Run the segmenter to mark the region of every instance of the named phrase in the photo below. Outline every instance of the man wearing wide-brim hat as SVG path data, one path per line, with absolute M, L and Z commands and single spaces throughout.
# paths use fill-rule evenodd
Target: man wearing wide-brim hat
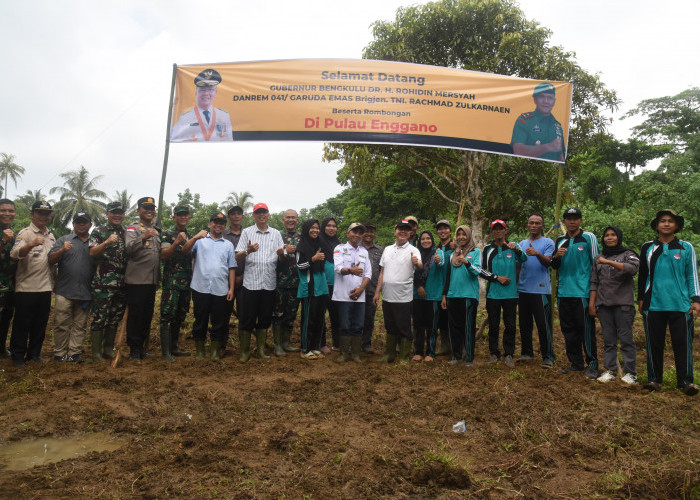
M 214 100 L 217 94 L 218 86 L 222 80 L 221 76 L 216 70 L 209 68 L 199 73 L 194 79 L 196 103 L 194 107 L 181 115 L 176 124 L 171 128 L 170 142 L 207 141 L 233 141 L 231 120 L 228 112 L 222 109 L 213 106 Z
M 647 357 L 648 382 L 642 387 L 651 391 L 661 390 L 663 379 L 663 362 L 666 332 L 668 328 L 674 353 L 677 383 L 677 387 L 689 395 L 696 395 L 700 389 L 694 382 L 692 348 L 694 319 L 700 314 L 700 286 L 698 282 L 697 259 L 693 245 L 677 238 L 676 233 L 682 231 L 684 224 L 684 218 L 671 209 L 657 211 L 656 217 L 651 221 L 651 226 L 657 233 L 657 237 L 652 241 L 643 244 L 640 253 L 640 267 L 638 281 L 638 292 L 639 310 L 643 317 L 648 348 Z

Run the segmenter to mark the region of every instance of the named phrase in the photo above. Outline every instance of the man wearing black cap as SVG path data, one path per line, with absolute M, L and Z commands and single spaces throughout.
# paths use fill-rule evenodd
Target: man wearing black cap
M 571 366 L 561 369 L 560 373 L 584 372 L 584 356 L 588 366 L 583 374 L 590 379 L 596 379 L 598 375 L 597 345 L 594 319 L 589 314 L 590 278 L 592 265 L 599 253 L 598 241 L 594 233 L 581 231 L 582 213 L 578 208 L 569 208 L 564 213 L 563 217 L 567 232 L 555 241 L 555 252 L 551 260 L 551 267 L 557 271 L 557 293 L 561 331 L 564 336 L 567 356 Z
M 229 113 L 222 109 L 213 107 L 213 103 L 217 93 L 218 84 L 222 82 L 221 76 L 215 69 L 205 69 L 196 76 L 194 80 L 196 91 L 196 106 L 181 115 L 178 121 L 171 130 L 170 142 L 203 141 L 233 141 L 232 126 Z
M 124 279 L 127 259 L 125 245 L 125 232 L 122 225 L 125 211 L 120 201 L 107 203 L 106 212 L 107 224 L 95 228 L 90 234 L 89 241 L 90 255 L 96 262 L 96 271 L 92 279 L 91 334 L 92 362 L 98 362 L 105 358 L 110 359 L 114 356 L 114 342 L 118 325 L 122 319 L 126 305 L 126 293 Z
M 82 362 L 81 352 L 86 333 L 92 291 L 90 286 L 95 268 L 94 261 L 89 256 L 89 231 L 92 225 L 91 217 L 85 212 L 76 212 L 73 218 L 73 232 L 58 239 L 49 254 L 48 259 L 49 264 L 57 266 L 57 277 L 55 289 L 54 324 L 54 361 Z
M 147 353 L 150 337 L 150 329 L 155 303 L 156 289 L 159 281 L 161 244 L 158 230 L 154 225 L 156 205 L 153 197 L 143 197 L 137 201 L 138 221 L 128 226 L 125 233 L 125 241 L 127 260 L 125 277 L 128 311 L 126 330 L 127 336 L 127 343 L 131 350 L 130 359 L 139 361 L 147 357 L 153 357 Z
M 13 247 L 10 253 L 11 258 L 18 260 L 15 289 L 15 313 L 10 344 L 11 353 L 14 366 L 20 367 L 25 365 L 25 361 L 31 360 L 37 363 L 42 363 L 40 355 L 50 311 L 51 299 L 51 292 L 53 288 L 53 273 L 48 261 L 48 255 L 55 242 L 55 238 L 48 228 L 52 213 L 52 206 L 47 201 L 37 201 L 32 205 L 30 215 L 32 223 L 18 233 Z
M 163 263 L 162 289 L 160 315 L 160 335 L 162 359 L 168 362 L 174 362 L 173 356 L 188 356 L 190 352 L 178 349 L 179 334 L 181 327 L 189 310 L 191 296 L 190 283 L 192 276 L 192 262 L 191 251 L 197 239 L 206 236 L 206 231 L 202 230 L 193 238 L 187 229 L 187 225 L 191 218 L 190 209 L 185 205 L 174 206 L 172 219 L 175 223 L 175 227 L 160 234 L 161 249 L 161 257 Z
M 245 268 L 245 260 L 237 261 L 234 295 L 234 300 L 227 302 L 226 323 L 227 327 L 221 351 L 223 356 L 227 348 L 229 337 L 231 317 L 235 310 L 238 317 L 238 308 L 240 304 L 240 297 L 243 281 L 243 276 Z M 235 249 L 237 246 L 243 230 L 242 223 L 244 216 L 242 207 L 238 206 L 234 206 L 228 209 L 227 214 L 229 225 L 223 232 L 223 237 L 232 243 Z
M 449 262 L 451 255 L 454 250 L 455 243 L 451 239 L 451 225 L 449 221 L 445 219 L 441 219 L 435 225 L 436 232 L 439 240 L 439 243 L 436 248 L 443 251 L 445 262 Z M 451 346 L 449 334 L 448 317 L 447 310 L 439 307 L 437 317 L 437 325 L 433 327 L 439 329 L 440 346 L 436 354 L 438 356 L 451 354 Z M 445 280 L 447 272 L 447 266 L 437 266 L 435 272 L 440 274 L 443 284 Z M 437 337 L 435 330 L 432 335 Z M 437 252 L 435 256 L 439 259 Z
M 211 336 L 210 353 L 211 359 L 220 359 L 222 343 L 225 337 L 226 330 L 227 308 L 226 303 L 233 300 L 236 263 L 233 245 L 222 236 L 226 223 L 226 217 L 221 211 L 210 215 L 209 232 L 197 240 L 193 248 L 194 267 L 191 285 L 195 320 L 192 332 L 195 342 L 197 359 L 203 359 L 205 355 L 205 347 L 207 328 L 211 319 L 211 327 L 209 331 Z
M 675 234 L 683 229 L 685 219 L 670 208 L 658 212 L 650 225 L 658 234 L 656 239 L 642 245 L 640 253 L 640 268 L 638 282 L 638 292 L 639 310 L 643 317 L 647 342 L 647 361 L 648 381 L 643 388 L 652 391 L 661 390 L 663 379 L 663 363 L 666 331 L 668 327 L 674 354 L 677 382 L 677 387 L 690 396 L 697 394 L 700 389 L 694 382 L 693 371 L 693 355 L 692 351 L 694 319 L 700 315 L 700 285 L 698 281 L 697 260 L 693 245 L 677 238 Z
M 539 158 L 563 162 L 565 154 L 565 148 L 562 125 L 550 114 L 556 101 L 554 84 L 549 83 L 541 83 L 536 86 L 533 92 L 533 99 L 536 107 L 535 111 L 521 114 L 516 120 L 513 130 L 511 142 L 514 154 L 519 156 Z
M 11 227 L 16 215 L 15 205 L 14 202 L 8 199 L 0 199 L 0 316 L 0 358 L 10 358 L 10 352 L 6 349 L 7 341 L 7 336 L 11 319 L 14 312 L 14 286 L 16 267 L 16 261 L 10 258 L 10 253 L 15 241 L 15 234 Z
M 362 240 L 362 244 L 368 253 L 372 269 L 372 276 L 370 281 L 365 289 L 365 308 L 364 323 L 362 335 L 362 351 L 369 354 L 374 354 L 371 342 L 373 334 L 375 317 L 377 308 L 373 301 L 377 286 L 380 269 L 379 263 L 383 252 L 383 248 L 375 243 L 376 227 L 374 223 L 369 222 L 364 223 L 365 229 Z
M 380 362 L 394 362 L 396 355 L 396 347 L 400 338 L 400 361 L 408 364 L 412 343 L 411 320 L 413 293 L 413 286 L 414 270 L 423 268 L 419 249 L 409 244 L 409 237 L 411 229 L 410 223 L 404 219 L 396 223 L 394 232 L 396 239 L 396 243 L 385 248 L 380 263 L 381 269 L 376 292 L 374 298 L 374 305 L 378 304 L 379 294 L 382 293 L 382 305 L 385 325 L 387 333 L 385 353 Z

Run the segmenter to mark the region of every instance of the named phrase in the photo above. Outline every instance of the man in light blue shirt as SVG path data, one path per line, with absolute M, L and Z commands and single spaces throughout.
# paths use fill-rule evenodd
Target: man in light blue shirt
M 518 298 L 521 345 L 521 359 L 534 359 L 533 340 L 533 317 L 537 327 L 543 368 L 552 368 L 555 357 L 553 347 L 550 270 L 551 259 L 554 249 L 554 242 L 550 239 L 543 236 L 544 224 L 543 215 L 535 213 L 528 218 L 527 227 L 530 236 L 518 243 L 527 256 L 527 261 L 522 264 L 518 279 Z
M 226 217 L 221 211 L 210 216 L 209 233 L 203 230 L 195 236 L 196 240 L 192 252 L 194 260 L 193 274 L 190 286 L 192 290 L 194 321 L 192 334 L 195 341 L 197 359 L 205 358 L 205 343 L 208 324 L 211 317 L 211 340 L 210 353 L 211 359 L 220 359 L 222 344 L 226 337 L 227 321 L 227 302 L 233 301 L 236 262 L 233 244 L 222 236 L 226 225 Z

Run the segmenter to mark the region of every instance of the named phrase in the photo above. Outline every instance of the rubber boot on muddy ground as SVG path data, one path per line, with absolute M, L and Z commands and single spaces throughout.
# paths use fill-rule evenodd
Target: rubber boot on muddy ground
M 362 342 L 362 336 L 351 336 L 350 339 L 351 357 L 352 361 L 356 361 L 357 362 L 361 361 L 360 355 Z
M 195 343 L 195 358 L 198 359 L 205 359 L 206 355 L 205 342 L 205 340 L 196 340 Z
M 265 329 L 257 329 L 256 332 L 256 346 L 257 344 L 256 356 L 260 359 L 270 359 L 265 353 L 266 342 L 267 330 Z
M 410 361 L 410 356 L 412 348 L 412 342 L 410 339 L 402 338 L 400 342 L 400 352 L 399 359 L 400 363 L 404 364 L 408 364 Z
M 380 362 L 391 363 L 395 361 L 396 355 L 397 341 L 397 337 L 394 335 L 386 334 L 386 340 L 385 353 L 383 357 L 378 361 Z
M 275 356 L 281 357 L 286 355 L 286 351 L 283 348 L 282 343 L 282 339 L 283 325 L 279 324 L 273 324 L 272 327 L 274 347 L 274 352 Z
M 298 348 L 290 345 L 290 340 L 292 331 L 292 327 L 282 327 L 282 335 L 281 339 L 282 343 L 282 347 L 285 352 L 298 352 L 301 350 Z
M 150 352 L 149 353 L 150 343 L 150 338 L 151 336 L 150 329 L 146 334 L 143 344 L 142 349 L 142 358 L 145 359 L 153 358 L 154 356 L 155 355 Z
M 341 363 L 345 362 L 350 360 L 350 341 L 351 337 L 347 336 L 339 336 L 339 349 L 340 351 L 338 357 L 336 358 L 336 362 Z
M 90 334 L 91 344 L 92 358 L 90 362 L 95 363 L 102 361 L 104 359 L 101 354 L 102 349 L 102 345 L 104 333 L 102 330 L 92 330 Z
M 106 327 L 102 340 L 101 355 L 104 359 L 113 359 L 116 354 L 114 348 L 115 339 L 117 331 L 117 326 Z
M 220 360 L 221 358 L 221 351 L 222 345 L 220 341 L 211 341 L 210 346 L 210 358 L 213 360 Z
M 168 325 L 162 324 L 160 326 L 160 336 L 161 350 L 163 362 L 164 361 L 173 363 L 175 361 L 171 354 L 170 349 L 171 338 L 170 329 Z
M 170 326 L 170 354 L 175 357 L 184 356 L 190 356 L 190 352 L 188 351 L 178 349 L 179 336 L 181 327 L 181 323 L 171 323 Z
M 248 330 L 239 330 L 240 348 L 240 356 L 239 360 L 242 362 L 247 362 L 250 358 L 251 354 L 250 350 L 251 336 L 252 331 Z

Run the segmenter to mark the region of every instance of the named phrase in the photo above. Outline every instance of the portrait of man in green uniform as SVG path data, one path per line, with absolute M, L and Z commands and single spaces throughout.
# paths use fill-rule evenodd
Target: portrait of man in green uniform
M 534 111 L 521 114 L 517 119 L 513 128 L 511 143 L 514 154 L 518 156 L 531 157 L 563 162 L 565 157 L 565 144 L 562 126 L 551 113 L 556 101 L 555 88 L 552 83 L 541 83 L 536 86 L 533 92 L 533 99 L 536 107 Z

